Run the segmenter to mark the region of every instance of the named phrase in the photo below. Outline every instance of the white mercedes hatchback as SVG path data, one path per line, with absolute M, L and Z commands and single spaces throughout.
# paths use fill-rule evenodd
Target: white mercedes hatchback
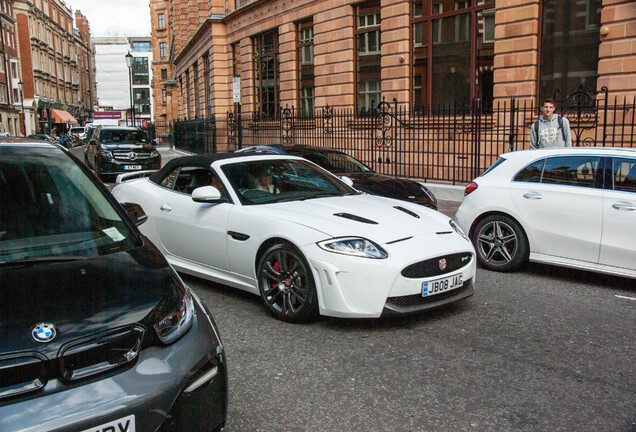
M 502 154 L 495 164 L 466 187 L 464 199 L 455 216 L 457 223 L 470 237 L 477 251 L 478 260 L 483 267 L 497 271 L 513 271 L 529 260 L 556 265 L 636 278 L 636 149 L 602 148 L 562 148 L 558 149 L 530 150 Z

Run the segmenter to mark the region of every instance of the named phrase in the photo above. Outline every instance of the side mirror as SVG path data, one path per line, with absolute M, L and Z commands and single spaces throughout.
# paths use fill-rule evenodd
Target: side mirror
M 193 201 L 201 203 L 217 203 L 225 200 L 221 195 L 220 191 L 216 187 L 212 186 L 203 186 L 195 189 L 192 193 L 191 197 Z
M 343 176 L 339 178 L 350 187 L 353 187 L 354 183 L 352 179 L 346 176 Z
M 121 204 L 128 216 L 133 222 L 137 226 L 143 224 L 148 218 L 140 204 L 134 203 L 126 202 Z

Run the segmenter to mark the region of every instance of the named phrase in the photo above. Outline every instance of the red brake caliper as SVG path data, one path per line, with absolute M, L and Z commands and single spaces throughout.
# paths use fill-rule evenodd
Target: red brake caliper
M 280 272 L 280 266 L 278 262 L 275 262 L 273 266 L 272 267 L 275 271 Z M 272 282 L 271 285 L 271 287 L 274 287 L 278 285 L 278 282 Z

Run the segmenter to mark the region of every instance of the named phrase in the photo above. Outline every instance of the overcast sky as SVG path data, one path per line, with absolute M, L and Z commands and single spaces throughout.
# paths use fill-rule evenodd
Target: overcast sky
M 135 37 L 146 36 L 150 37 L 150 19 L 149 0 L 65 0 L 65 4 L 73 10 L 73 19 L 76 10 L 80 10 L 83 15 L 86 16 L 89 22 L 92 37 L 119 36 L 130 36 Z

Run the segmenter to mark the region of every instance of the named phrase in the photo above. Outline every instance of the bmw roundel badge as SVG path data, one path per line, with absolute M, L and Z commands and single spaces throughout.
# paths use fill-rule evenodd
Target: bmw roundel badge
M 52 341 L 56 336 L 56 330 L 54 325 L 49 323 L 40 323 L 35 326 L 32 331 L 32 336 L 35 341 L 42 343 L 46 343 Z

